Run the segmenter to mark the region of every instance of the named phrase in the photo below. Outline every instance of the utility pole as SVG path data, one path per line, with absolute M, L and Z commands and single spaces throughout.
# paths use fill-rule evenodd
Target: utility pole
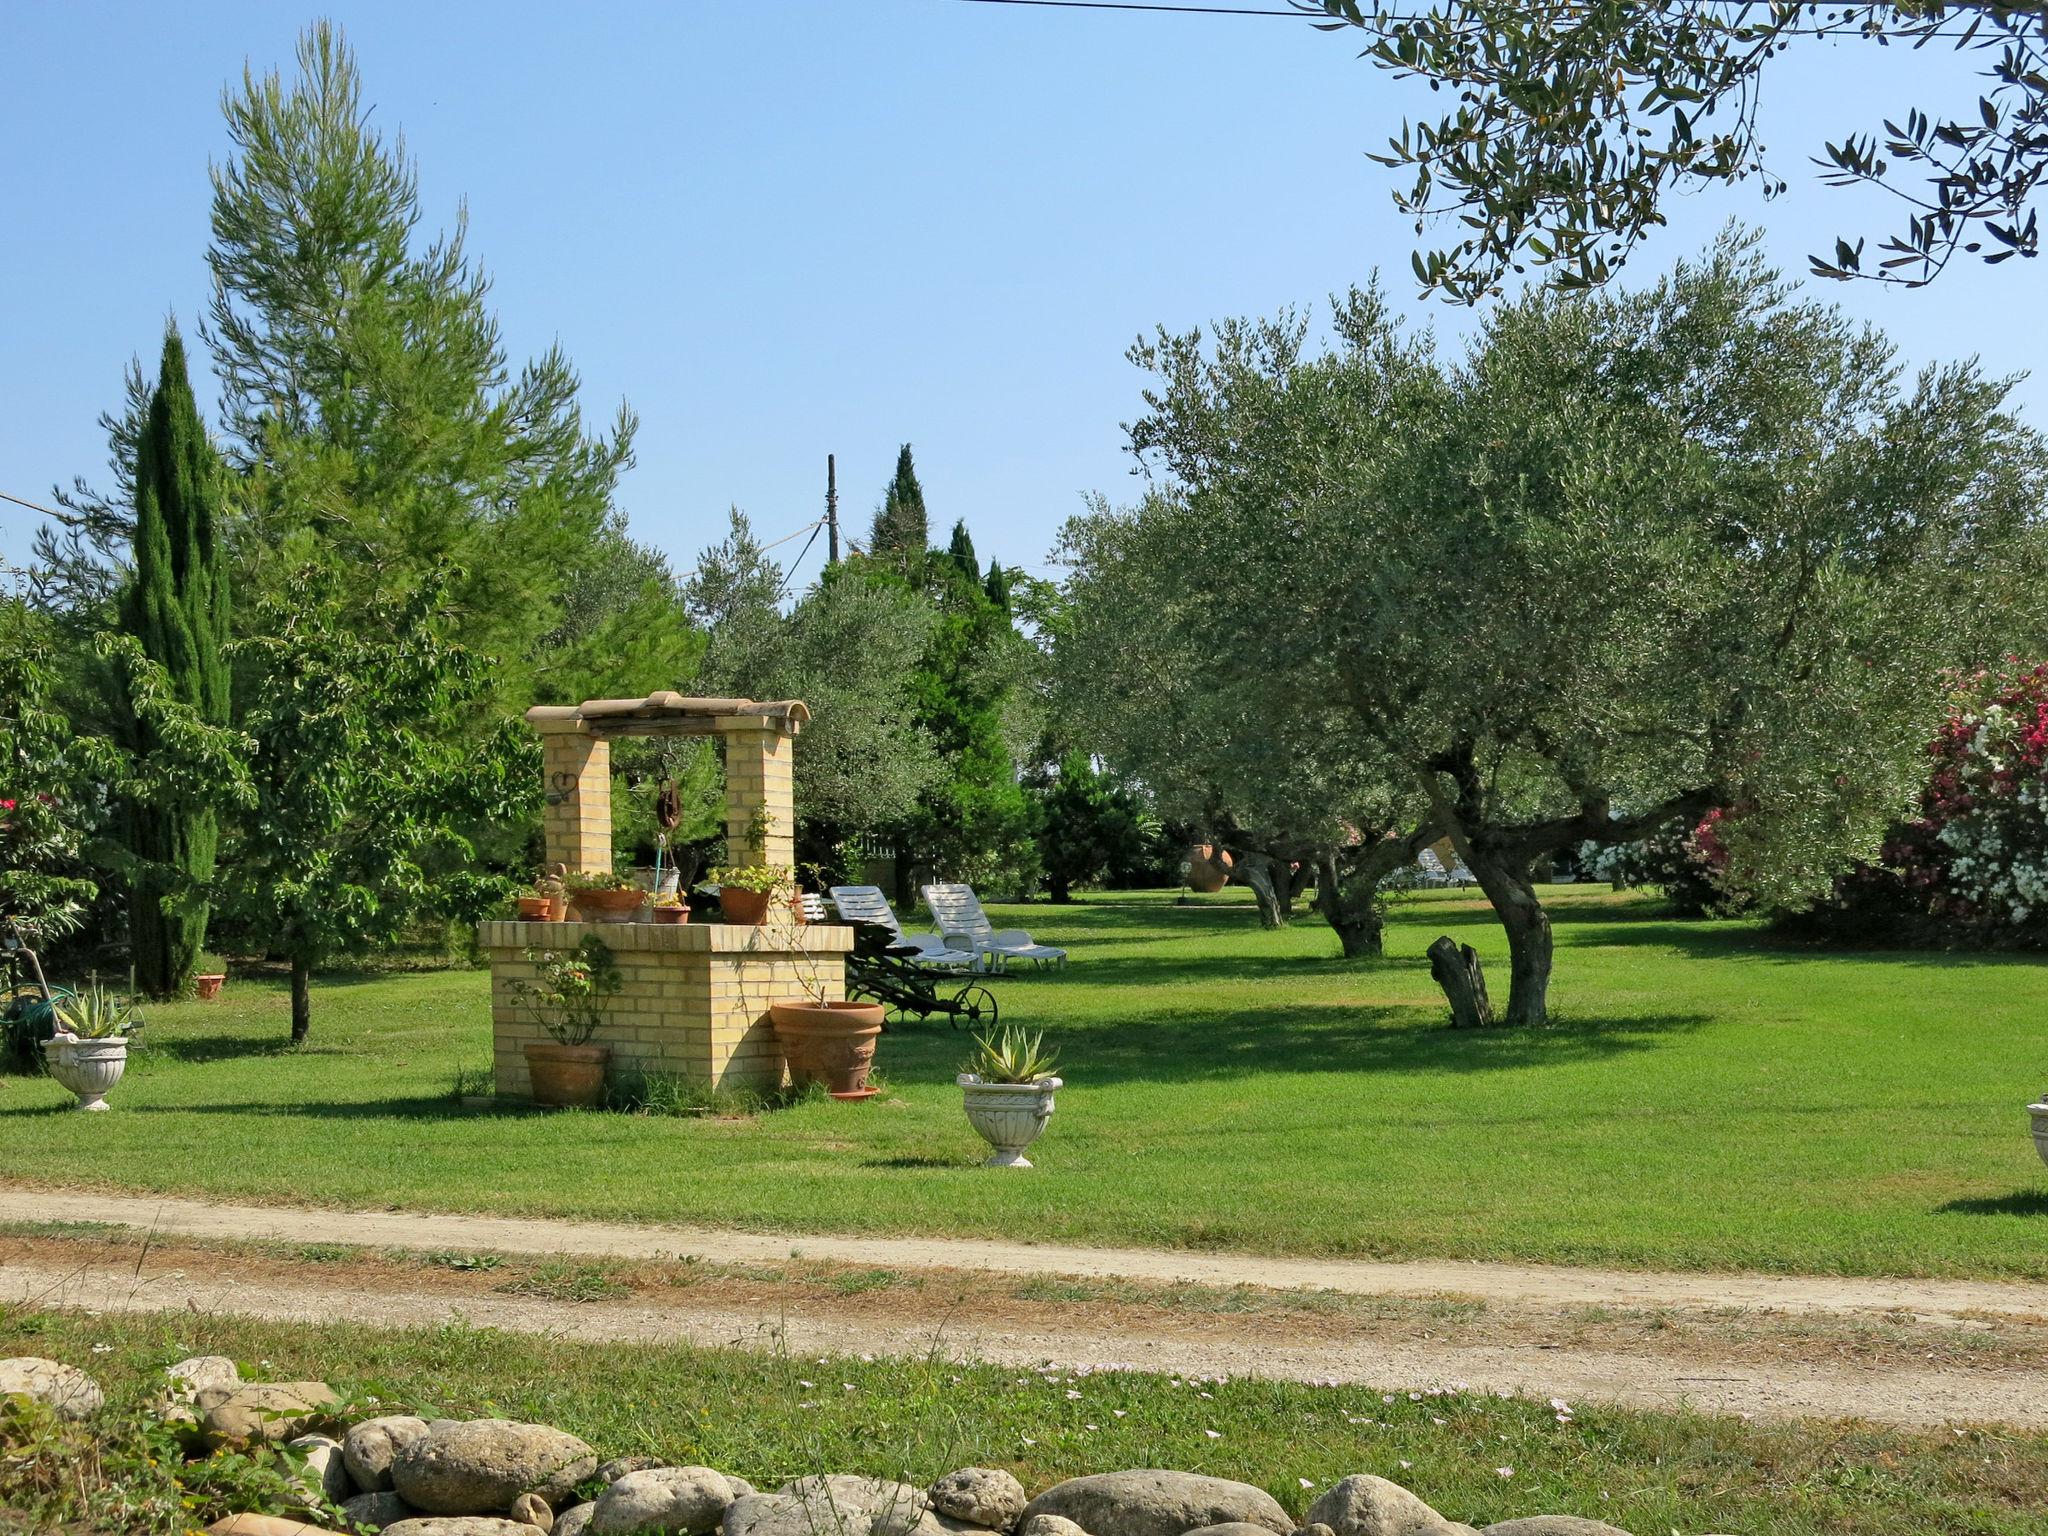
M 826 497 L 826 519 L 828 535 L 828 564 L 835 565 L 840 562 L 840 534 L 838 516 L 838 499 L 836 487 L 836 456 L 828 453 L 828 481 Z

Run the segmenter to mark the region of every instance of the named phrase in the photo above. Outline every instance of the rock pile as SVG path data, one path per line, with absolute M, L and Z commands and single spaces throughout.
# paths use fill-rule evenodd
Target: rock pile
M 267 1443 L 287 1451 L 308 1513 L 304 1519 L 245 1514 L 215 1522 L 213 1536 L 325 1536 L 320 1509 L 339 1505 L 353 1526 L 394 1536 L 790 1536 L 1629 1536 L 1603 1522 L 1564 1515 L 1527 1517 L 1476 1529 L 1445 1517 L 1400 1485 L 1366 1473 L 1347 1477 L 1315 1499 L 1299 1526 L 1269 1493 L 1248 1484 L 1186 1471 L 1139 1469 L 1072 1478 L 1029 1498 L 1015 1476 L 1000 1469 L 968 1468 L 945 1475 L 927 1489 L 866 1476 L 816 1474 L 764 1494 L 738 1476 L 702 1466 L 671 1466 L 645 1455 L 605 1461 L 583 1440 L 551 1427 L 500 1419 L 431 1421 L 399 1415 L 342 1423 L 339 1398 L 324 1382 L 243 1383 L 230 1360 L 202 1356 L 171 1366 L 161 1410 L 196 1449 Z M 99 1387 L 74 1367 L 44 1359 L 0 1360 L 0 1395 L 23 1393 L 72 1418 L 87 1418 L 105 1403 Z

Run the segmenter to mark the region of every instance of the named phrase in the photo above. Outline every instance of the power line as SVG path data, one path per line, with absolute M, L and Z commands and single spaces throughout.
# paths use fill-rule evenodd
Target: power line
M 54 518 L 62 517 L 59 513 L 51 509 L 4 492 L 0 490 L 0 500 L 4 500 Z
M 1315 14 L 1298 10 L 1154 3 L 1145 3 L 1141 0 L 963 0 L 963 3 L 1002 4 L 1055 8 L 1186 14 L 1306 18 Z

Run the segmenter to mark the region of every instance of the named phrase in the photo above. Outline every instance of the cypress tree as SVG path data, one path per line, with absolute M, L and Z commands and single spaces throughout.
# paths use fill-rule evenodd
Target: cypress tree
M 136 447 L 133 575 L 121 596 L 120 624 L 165 671 L 175 700 L 193 708 L 206 723 L 225 726 L 229 719 L 229 670 L 222 654 L 229 621 L 228 590 L 218 528 L 224 469 L 205 431 L 189 381 L 183 343 L 173 325 L 166 330 L 158 382 Z M 209 807 L 129 804 L 124 815 L 124 840 L 129 856 L 130 924 L 137 986 L 153 998 L 175 995 L 188 982 L 204 944 L 208 913 L 203 890 L 214 874 L 218 834 L 216 815 Z M 153 733 L 129 710 L 126 745 L 140 758 L 156 749 Z
M 981 572 L 970 534 L 963 519 L 956 522 L 952 534 L 948 552 L 951 559 L 968 581 L 977 584 L 981 582 Z
M 923 493 L 914 469 L 911 444 L 901 446 L 894 476 L 885 493 L 884 502 L 874 518 L 868 551 L 877 557 L 894 559 L 900 564 L 908 564 L 922 557 L 927 550 L 929 542 L 928 520 Z
M 984 591 L 989 600 L 1007 615 L 1011 613 L 1009 576 L 999 562 L 992 562 L 988 570 Z

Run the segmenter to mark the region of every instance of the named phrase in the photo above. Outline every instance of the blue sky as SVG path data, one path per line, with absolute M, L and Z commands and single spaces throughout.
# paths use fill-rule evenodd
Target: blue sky
M 193 321 L 204 303 L 209 161 L 226 153 L 217 92 L 244 64 L 287 65 L 296 28 L 321 13 L 346 25 L 383 126 L 404 129 L 434 221 L 465 200 L 515 358 L 562 340 L 601 419 L 623 397 L 642 414 L 639 459 L 621 493 L 635 533 L 687 566 L 737 502 L 772 537 L 819 514 L 826 452 L 837 453 L 845 519 L 863 530 L 903 440 L 913 441 L 937 536 L 964 515 L 983 555 L 1036 568 L 1086 491 L 1128 491 L 1119 424 L 1134 415 L 1141 379 L 1122 357 L 1137 332 L 1309 302 L 1383 267 L 1417 321 L 1457 335 L 1465 314 L 1416 299 L 1405 277 L 1412 230 L 1390 206 L 1391 175 L 1364 155 L 1433 98 L 1354 59 L 1355 47 L 1290 20 L 1051 11 L 943 0 L 676 0 L 664 5 L 390 4 L 82 4 L 0 10 L 0 207 L 0 489 L 38 502 L 77 473 L 104 480 L 97 413 L 116 400 L 125 359 L 154 352 L 165 313 Z M 1793 194 L 1769 206 L 1742 188 L 1684 198 L 1637 267 L 1644 274 L 1698 247 L 1730 215 L 1757 220 L 1789 271 L 1856 220 L 1889 235 L 1895 210 L 1819 188 L 1805 159 L 1825 138 L 1933 98 L 1969 102 L 1970 73 L 1952 57 L 1848 44 L 1798 51 L 1766 80 L 1765 135 Z M 1956 268 L 1930 291 L 1826 285 L 1826 295 L 1887 328 L 1913 362 L 1976 354 L 2001 374 L 2035 366 L 2048 274 L 2037 262 Z M 34 515 L 0 505 L 0 557 L 20 558 Z M 2021 386 L 2030 416 L 2048 422 L 2048 382 Z

